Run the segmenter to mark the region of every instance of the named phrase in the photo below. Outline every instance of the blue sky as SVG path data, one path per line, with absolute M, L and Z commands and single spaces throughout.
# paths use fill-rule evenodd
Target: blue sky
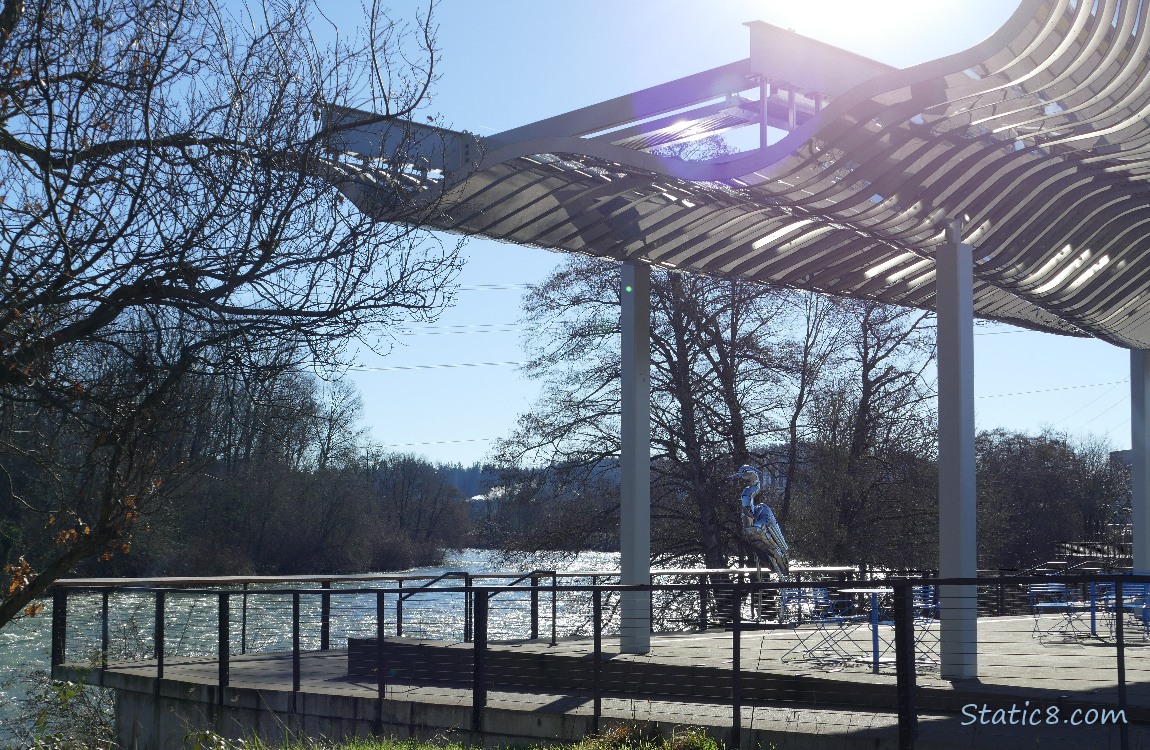
M 483 136 L 746 57 L 749 46 L 745 21 L 763 20 L 902 68 L 967 48 L 996 30 L 1018 4 L 1013 0 L 729 0 L 709 3 L 680 0 L 532 0 L 443 0 L 438 10 L 441 75 L 430 110 L 442 115 L 447 125 Z M 388 357 L 363 356 L 360 363 L 371 370 L 349 373 L 363 396 L 366 426 L 374 440 L 395 450 L 418 453 L 437 461 L 468 463 L 484 459 L 491 440 L 507 433 L 537 395 L 535 384 L 520 377 L 513 363 L 524 360 L 517 321 L 523 285 L 543 279 L 562 258 L 547 251 L 473 239 L 463 249 L 467 259 L 457 303 L 434 326 L 412 325 Z M 977 328 L 975 340 L 976 418 L 979 430 L 1000 427 L 1033 432 L 1045 426 L 1079 435 L 1093 434 L 1108 439 L 1116 450 L 1129 447 L 1129 359 L 1127 351 L 1095 340 L 1080 340 L 992 325 Z M 358 3 L 339 0 L 340 14 L 333 16 L 346 33 L 359 22 Z M 412 15 L 425 4 L 398 0 L 390 5 L 395 16 Z

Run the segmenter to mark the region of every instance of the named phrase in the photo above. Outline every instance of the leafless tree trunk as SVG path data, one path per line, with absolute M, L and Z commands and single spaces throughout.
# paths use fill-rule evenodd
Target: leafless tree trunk
M 656 554 L 662 562 L 701 562 L 711 568 L 725 568 L 738 543 L 738 487 L 725 480 L 740 464 L 759 458 L 778 431 L 776 412 L 779 402 L 775 342 L 784 301 L 780 291 L 736 280 L 722 280 L 657 271 L 652 278 L 652 333 L 653 520 Z M 528 296 L 528 320 L 535 327 L 529 340 L 537 342 L 528 371 L 545 378 L 545 396 L 538 408 L 522 418 L 519 430 L 499 446 L 503 466 L 545 466 L 554 477 L 539 484 L 530 502 L 551 505 L 556 516 L 565 505 L 584 503 L 585 513 L 570 513 L 582 524 L 596 523 L 596 527 L 575 535 L 564 525 L 567 538 L 599 538 L 617 524 L 614 515 L 595 512 L 602 487 L 595 479 L 610 478 L 618 452 L 618 291 L 614 266 L 600 261 L 573 260 Z M 541 548 L 558 543 L 547 534 L 550 524 L 536 533 L 533 542 Z M 618 487 L 611 489 L 617 511 Z

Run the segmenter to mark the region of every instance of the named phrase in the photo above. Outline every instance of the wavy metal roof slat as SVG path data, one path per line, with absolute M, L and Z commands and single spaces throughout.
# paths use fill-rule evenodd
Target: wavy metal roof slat
M 762 24 L 751 24 L 752 55 L 746 60 L 479 141 L 485 152 L 426 192 L 444 201 L 439 227 L 531 245 L 613 258 L 637 257 L 683 270 L 730 275 L 925 308 L 934 306 L 934 255 L 944 241 L 942 229 L 948 217 L 967 216 L 965 240 L 975 246 L 976 314 L 1039 330 L 1094 336 L 1128 347 L 1150 349 L 1150 115 L 1150 0 L 1026 0 L 1001 30 L 968 51 L 899 71 Z M 758 117 L 795 126 L 782 140 L 747 152 L 692 162 L 651 152 L 657 145 L 753 121 L 760 89 L 774 108 Z M 791 59 L 770 51 L 757 34 L 797 53 L 826 88 L 783 77 L 804 75 Z M 384 219 L 393 218 L 394 204 L 370 200 L 369 188 L 343 184 L 360 206 Z M 854 72 L 819 66 L 837 56 L 853 61 Z M 797 101 L 793 114 L 779 109 Z

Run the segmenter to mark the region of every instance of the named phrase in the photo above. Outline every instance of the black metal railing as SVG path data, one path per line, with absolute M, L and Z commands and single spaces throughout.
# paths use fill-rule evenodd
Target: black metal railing
M 515 637 L 520 643 L 539 641 L 541 600 L 551 596 L 551 639 L 536 644 L 548 652 L 560 628 L 590 636 L 591 658 L 574 658 L 547 683 L 545 692 L 589 699 L 597 729 L 608 698 L 640 692 L 663 701 L 723 700 L 730 706 L 729 742 L 736 748 L 745 744 L 746 719 L 762 706 L 802 701 L 802 677 L 792 672 L 863 670 L 879 675 L 879 683 L 841 682 L 834 702 L 896 717 L 900 747 L 913 747 L 921 710 L 953 714 L 970 694 L 934 687 L 940 666 L 938 643 L 939 586 L 977 588 L 980 603 L 989 587 L 1001 599 L 1027 591 L 1027 616 L 986 617 L 980 630 L 981 667 L 1007 676 L 982 699 L 992 702 L 1004 695 L 1065 706 L 1069 694 L 1088 712 L 1113 709 L 1121 748 L 1130 746 L 1127 721 L 1150 722 L 1150 705 L 1130 707 L 1128 682 L 1150 682 L 1150 656 L 1141 647 L 1129 653 L 1132 626 L 1139 646 L 1150 643 L 1150 575 L 1049 576 L 940 579 L 931 577 L 809 578 L 804 581 L 757 581 L 745 571 L 722 578 L 714 571 L 663 571 L 658 576 L 682 582 L 635 586 L 600 582 L 618 575 L 606 571 L 569 577 L 562 586 L 555 571 L 471 575 L 457 571 L 406 587 L 392 578 L 386 586 L 351 586 L 347 580 L 318 582 L 318 587 L 252 588 L 185 586 L 101 586 L 70 582 L 53 589 L 51 657 L 54 673 L 67 665 L 70 636 L 81 648 L 99 640 L 99 671 L 118 668 L 112 652 L 123 618 L 116 618 L 120 606 L 139 613 L 151 608 L 151 655 L 157 691 L 170 654 L 213 655 L 218 665 L 216 701 L 221 702 L 233 681 L 234 653 L 243 654 L 252 644 L 233 644 L 233 598 L 245 601 L 240 616 L 246 634 L 252 615 L 290 605 L 290 630 L 287 637 L 259 648 L 290 655 L 292 693 L 303 691 L 307 652 L 347 647 L 350 670 L 372 675 L 379 699 L 385 697 L 389 685 L 409 681 L 471 691 L 472 729 L 481 731 L 490 697 L 541 692 L 541 679 L 496 642 Z M 653 600 L 694 601 L 698 609 L 686 619 L 719 636 L 713 640 L 686 639 L 690 668 L 604 659 L 604 639 L 618 635 L 617 598 L 627 591 L 648 592 Z M 461 645 L 446 637 L 441 647 L 404 652 L 403 604 L 438 596 L 443 628 L 468 635 Z M 1096 646 L 1076 663 L 1063 651 L 1048 674 L 1029 662 L 1061 644 Z M 566 601 L 591 604 L 587 630 L 577 618 L 561 626 L 560 613 Z M 756 597 L 778 601 L 774 622 L 757 617 Z M 204 612 L 192 627 L 196 606 L 215 611 L 213 629 L 199 622 L 214 619 Z M 925 694 L 917 683 L 919 674 L 933 675 Z M 394 629 L 388 622 L 390 600 L 396 601 Z M 500 620 L 516 620 L 519 634 Z M 183 619 L 178 635 L 168 626 Z

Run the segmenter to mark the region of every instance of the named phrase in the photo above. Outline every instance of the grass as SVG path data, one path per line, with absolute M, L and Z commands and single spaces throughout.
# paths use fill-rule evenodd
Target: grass
M 470 745 L 442 740 L 423 741 L 376 737 L 354 739 L 335 743 L 323 741 L 293 740 L 270 744 L 262 740 L 229 741 L 210 733 L 189 734 L 187 746 L 195 750 L 471 750 Z M 694 727 L 677 728 L 669 738 L 653 736 L 632 725 L 615 725 L 596 735 L 589 736 L 576 743 L 531 746 L 536 750 L 725 750 L 723 745 L 709 736 L 701 729 Z

